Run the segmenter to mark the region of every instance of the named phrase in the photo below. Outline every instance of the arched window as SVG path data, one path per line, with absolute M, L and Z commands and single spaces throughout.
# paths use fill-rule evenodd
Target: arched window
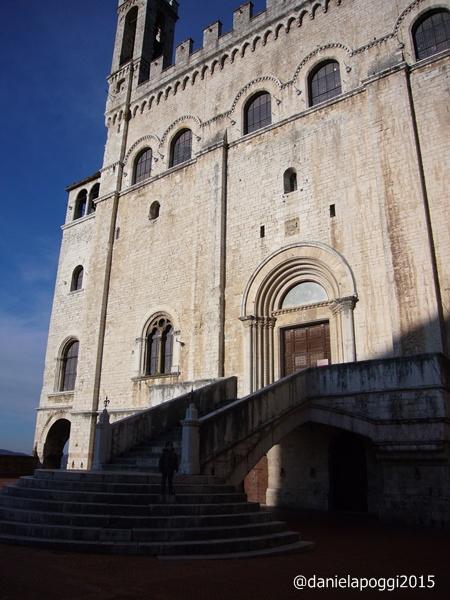
M 71 287 L 71 291 L 77 291 L 82 289 L 83 283 L 83 279 L 84 271 L 83 267 L 80 265 L 74 269 L 72 276 Z
M 192 152 L 192 132 L 188 129 L 184 129 L 178 133 L 175 137 L 172 142 L 170 158 L 170 166 L 172 167 L 187 161 L 190 160 Z
M 269 93 L 265 92 L 261 92 L 251 98 L 245 106 L 244 117 L 244 133 L 247 134 L 251 133 L 266 126 L 271 124 L 272 120 L 271 115 L 271 97 Z
M 132 7 L 129 11 L 126 16 L 124 30 L 122 46 L 120 60 L 120 66 L 132 59 L 134 54 L 134 49 L 137 25 L 138 9 L 137 7 Z
M 173 328 L 172 324 L 168 318 L 160 316 L 152 322 L 149 328 L 146 343 L 146 374 L 152 376 L 165 375 L 170 374 L 172 369 L 173 347 Z
M 100 184 L 96 183 L 92 188 L 89 195 L 89 201 L 87 214 L 91 214 L 91 213 L 95 212 L 96 206 L 94 202 L 99 196 L 100 188 Z
M 450 12 L 445 9 L 438 9 L 425 13 L 415 24 L 413 28 L 413 35 L 416 57 L 417 61 L 423 59 L 450 48 Z
M 85 216 L 87 207 L 87 190 L 83 190 L 79 192 L 76 200 L 74 214 L 74 220 L 78 219 Z
M 317 283 L 312 281 L 307 281 L 301 283 L 290 289 L 283 299 L 281 306 L 282 309 L 290 308 L 322 302 L 328 300 L 328 296 L 327 293 L 323 287 Z
M 165 28 L 164 23 L 164 18 L 162 14 L 159 14 L 156 21 L 155 26 L 154 44 L 152 60 L 154 60 L 162 56 L 164 49 L 164 32 Z
M 339 64 L 335 60 L 331 60 L 319 64 L 311 73 L 309 81 L 309 90 L 310 106 L 314 106 L 341 94 L 341 82 Z
M 160 211 L 160 205 L 158 201 L 154 201 L 151 205 L 150 207 L 149 218 L 151 220 L 155 220 L 159 217 Z
M 141 182 L 149 178 L 151 174 L 152 158 L 152 151 L 149 147 L 140 152 L 137 157 L 135 163 L 134 170 L 133 183 L 136 184 Z
M 79 342 L 75 340 L 66 346 L 62 358 L 61 382 L 60 391 L 73 391 L 75 388 L 75 384 L 76 380 L 78 359 L 79 347 Z
M 297 175 L 295 169 L 290 168 L 285 171 L 284 176 L 284 193 L 287 194 L 297 190 Z

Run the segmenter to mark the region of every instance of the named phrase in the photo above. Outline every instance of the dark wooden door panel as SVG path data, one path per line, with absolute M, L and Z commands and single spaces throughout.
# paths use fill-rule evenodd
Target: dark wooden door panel
M 283 375 L 288 375 L 308 367 L 315 367 L 323 361 L 331 361 L 329 322 L 307 326 L 304 326 L 283 330 L 282 335 L 282 355 Z

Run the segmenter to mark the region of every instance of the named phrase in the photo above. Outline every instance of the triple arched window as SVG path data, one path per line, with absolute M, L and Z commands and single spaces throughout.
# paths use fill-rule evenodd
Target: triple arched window
M 269 93 L 265 92 L 261 92 L 251 97 L 245 106 L 244 113 L 244 134 L 248 134 L 258 130 L 271 124 L 272 120 L 271 101 L 271 97 Z
M 139 183 L 149 178 L 151 174 L 152 160 L 152 151 L 150 148 L 146 148 L 139 153 L 135 161 L 134 167 L 133 178 L 133 184 Z
M 317 65 L 311 73 L 309 79 L 309 96 L 310 106 L 314 106 L 341 94 L 342 90 L 339 63 L 334 60 L 328 60 Z
M 62 355 L 61 362 L 60 391 L 72 391 L 75 389 L 75 385 L 77 373 L 79 346 L 78 340 L 72 340 L 65 348 Z
M 425 13 L 414 25 L 412 31 L 416 57 L 417 61 L 423 59 L 450 48 L 450 11 L 443 9 L 437 9 Z
M 173 353 L 173 326 L 169 318 L 163 316 L 159 316 L 150 324 L 146 338 L 146 375 L 152 376 L 165 375 L 172 373 Z
M 183 163 L 191 159 L 192 153 L 192 134 L 191 130 L 187 129 L 183 129 L 175 136 L 173 140 L 171 145 L 170 158 L 170 168 Z

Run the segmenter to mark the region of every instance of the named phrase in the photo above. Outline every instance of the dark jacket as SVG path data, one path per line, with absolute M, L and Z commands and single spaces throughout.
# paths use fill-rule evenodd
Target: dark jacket
M 174 449 L 169 449 L 165 448 L 161 457 L 159 461 L 159 469 L 160 473 L 172 473 L 178 470 L 178 457 Z

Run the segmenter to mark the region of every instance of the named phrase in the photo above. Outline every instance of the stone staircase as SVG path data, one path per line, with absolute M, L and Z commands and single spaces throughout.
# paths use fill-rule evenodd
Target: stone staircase
M 159 461 L 165 445 L 167 441 L 171 441 L 179 458 L 181 457 L 181 428 L 177 428 L 159 436 L 157 440 L 145 442 L 137 446 L 117 457 L 113 458 L 107 466 L 108 471 L 143 471 L 150 473 L 159 474 Z
M 160 496 L 160 478 L 157 472 L 159 456 L 166 439 L 172 439 L 177 448 L 177 433 L 173 432 L 154 443 L 146 443 L 117 458 L 102 472 L 37 470 L 32 477 L 23 477 L 14 485 L 4 488 L 0 494 L 0 543 L 15 544 L 73 552 L 150 555 L 166 558 L 228 558 L 264 556 L 308 550 L 313 544 L 300 541 L 298 533 L 288 531 L 284 522 L 275 521 L 269 511 L 261 510 L 259 504 L 247 502 L 246 496 L 217 477 L 201 475 L 177 475 L 174 482 L 176 497 L 168 497 L 166 502 Z

